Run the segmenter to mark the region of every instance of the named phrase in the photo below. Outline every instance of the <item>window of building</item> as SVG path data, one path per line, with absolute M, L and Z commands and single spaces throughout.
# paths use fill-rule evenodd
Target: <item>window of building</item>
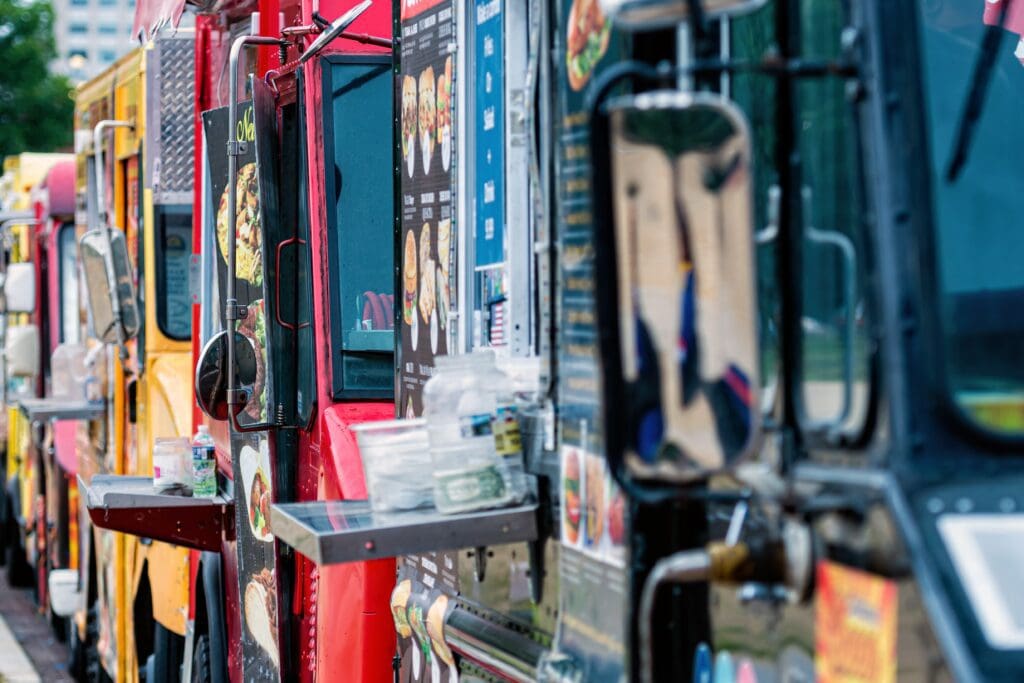
M 70 0 L 70 5 L 73 6 L 87 6 L 88 4 L 88 0 Z
M 115 61 L 117 58 L 117 53 L 112 50 L 102 50 L 99 55 L 101 60 L 105 63 L 109 63 Z
M 105 35 L 116 35 L 118 32 L 118 27 L 113 25 L 105 24 L 98 27 L 98 33 Z
M 88 32 L 88 28 L 86 24 L 78 23 L 69 24 L 68 30 L 70 34 L 85 34 Z

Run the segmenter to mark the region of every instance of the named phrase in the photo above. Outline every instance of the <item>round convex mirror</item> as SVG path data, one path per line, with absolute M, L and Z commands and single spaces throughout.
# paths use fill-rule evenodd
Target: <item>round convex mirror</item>
M 227 366 L 229 333 L 223 330 L 209 340 L 201 352 L 195 376 L 195 392 L 198 405 L 205 414 L 218 421 L 226 421 L 230 415 L 227 398 Z M 237 384 L 241 387 L 250 387 L 254 384 L 257 373 L 257 364 L 255 351 L 250 341 L 237 331 L 234 335 L 236 372 Z M 238 410 L 244 407 L 244 403 L 237 406 Z

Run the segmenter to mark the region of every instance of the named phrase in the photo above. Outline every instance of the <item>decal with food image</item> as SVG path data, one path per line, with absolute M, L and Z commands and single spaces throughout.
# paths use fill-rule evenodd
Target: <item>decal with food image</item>
M 419 132 L 423 173 L 429 175 L 431 162 L 433 155 L 435 140 L 435 134 L 437 126 L 434 69 L 428 65 L 420 74 L 418 82 Z
M 248 445 L 242 446 L 239 459 L 243 485 L 247 495 L 247 510 L 250 530 L 256 539 L 265 542 L 272 542 L 274 537 L 271 532 L 269 511 L 272 500 L 272 488 L 269 474 L 271 470 L 268 443 L 264 440 L 259 451 Z
M 418 108 L 417 85 L 415 77 L 407 75 L 403 78 L 402 95 L 402 119 L 401 123 L 402 147 L 402 153 L 408 178 L 412 178 L 415 168 L 415 152 L 419 113 Z
M 616 566 L 625 566 L 625 496 L 612 480 L 604 457 L 564 443 L 561 450 L 561 541 L 563 545 L 581 551 L 588 557 L 604 563 Z
M 260 211 L 259 185 L 256 162 L 245 163 L 239 170 L 236 182 L 236 219 L 234 228 L 236 243 L 236 277 L 249 283 L 255 287 L 261 287 L 263 280 L 261 249 L 262 233 Z M 229 200 L 229 187 L 226 182 L 218 206 L 216 227 L 218 244 L 225 268 L 228 260 L 228 237 L 232 228 L 228 226 Z
M 251 82 L 254 101 L 238 103 L 236 121 L 229 121 L 227 107 L 203 112 L 207 171 L 212 185 L 219 190 L 210 194 L 204 215 L 215 254 L 217 292 L 221 301 L 214 330 L 228 328 L 224 315 L 228 289 L 227 251 L 232 237 L 236 247 L 235 299 L 247 312 L 236 324 L 237 333 L 252 345 L 257 364 L 253 384 L 241 387 L 249 397 L 238 417 L 239 424 L 249 426 L 268 422 L 268 407 L 273 401 L 274 376 L 269 345 L 282 333 L 272 326 L 273 317 L 272 302 L 266 295 L 269 279 L 267 253 L 280 238 L 277 217 L 277 178 L 272 155 L 277 136 L 273 97 L 262 80 Z M 244 433 L 233 431 L 230 436 L 234 490 L 237 579 L 236 588 L 242 675 L 244 680 L 281 681 L 278 627 L 280 589 L 277 584 L 275 544 L 270 524 L 270 509 L 275 499 L 276 469 L 267 432 Z M 246 145 L 237 162 L 237 173 L 230 181 L 226 149 L 230 130 L 241 134 Z M 237 217 L 233 224 L 228 219 L 228 189 L 235 187 Z
M 574 0 L 570 9 L 567 28 L 566 53 L 567 70 L 569 85 L 575 91 L 581 91 L 590 79 L 595 68 L 607 51 L 611 33 L 611 26 L 605 17 L 599 5 L 599 0 Z
M 401 123 L 403 167 L 401 175 L 402 307 L 397 384 L 398 402 L 403 414 L 415 416 L 422 413 L 422 387 L 431 376 L 435 355 L 447 355 L 451 337 L 450 308 L 457 295 L 453 288 L 454 277 L 450 252 L 454 239 L 454 203 L 455 107 L 456 60 L 453 37 L 456 33 L 454 3 L 450 0 L 402 0 L 401 9 L 403 32 L 416 38 L 402 44 L 396 94 L 402 101 Z
M 258 574 L 253 574 L 245 589 L 244 598 L 244 612 L 247 631 L 272 662 L 275 668 L 279 668 L 277 601 L 277 590 L 273 570 L 264 569 Z
M 452 121 L 451 116 L 452 76 L 453 61 L 450 55 L 445 61 L 444 71 L 438 77 L 436 92 L 437 97 L 436 120 L 437 141 L 440 147 L 442 168 L 446 173 L 449 169 L 451 160 Z

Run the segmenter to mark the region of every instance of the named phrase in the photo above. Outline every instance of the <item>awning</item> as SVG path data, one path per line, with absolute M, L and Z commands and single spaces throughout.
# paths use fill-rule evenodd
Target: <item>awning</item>
M 137 0 L 132 34 L 141 44 L 151 40 L 160 30 L 167 26 L 177 29 L 187 3 L 191 4 L 197 12 L 219 14 L 232 18 L 247 16 L 258 9 L 258 0 Z
M 1004 29 L 1018 35 L 1018 41 L 1015 51 L 1015 56 L 1024 64 L 1024 3 L 1019 0 L 1013 0 L 1011 4 L 1006 7 L 1006 15 L 1003 25 Z M 1004 3 L 1010 3 L 1012 0 L 986 0 L 984 11 L 983 20 L 986 25 L 998 25 Z
M 162 28 L 167 25 L 177 28 L 184 10 L 186 0 L 137 0 L 132 31 L 132 36 L 141 43 L 147 42 Z

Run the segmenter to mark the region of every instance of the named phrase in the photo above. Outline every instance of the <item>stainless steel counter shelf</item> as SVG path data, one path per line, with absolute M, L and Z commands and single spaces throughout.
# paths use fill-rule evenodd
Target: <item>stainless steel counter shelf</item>
M 271 507 L 271 528 L 277 538 L 320 565 L 326 565 L 393 557 L 415 553 L 476 547 L 535 540 L 539 534 L 538 504 L 532 503 L 511 507 L 450 515 L 441 514 L 433 508 L 389 513 L 374 512 L 367 501 L 320 501 L 309 503 L 276 504 Z

